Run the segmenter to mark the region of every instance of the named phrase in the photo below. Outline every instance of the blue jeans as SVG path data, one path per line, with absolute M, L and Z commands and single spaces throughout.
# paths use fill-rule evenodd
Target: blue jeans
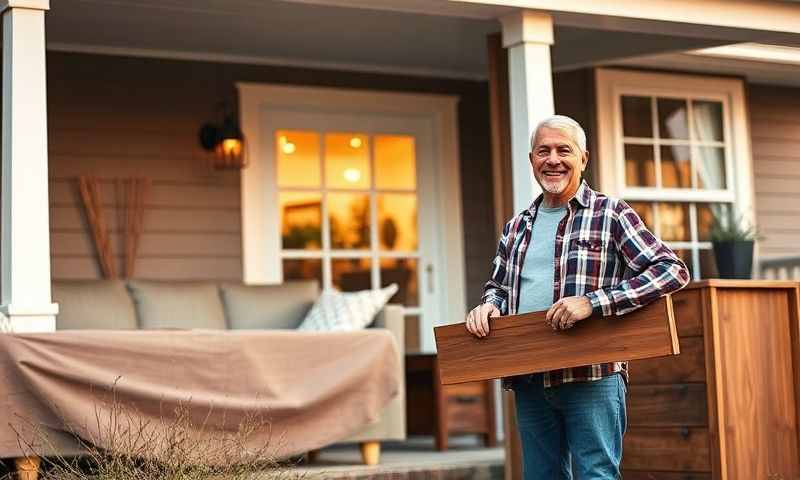
M 541 374 L 533 376 L 530 382 L 521 378 L 514 383 L 517 419 L 523 449 L 523 471 L 525 480 L 569 480 L 573 478 L 571 464 L 575 466 L 578 480 L 614 480 L 621 478 L 619 470 L 622 454 L 622 439 L 626 426 L 625 385 L 621 375 L 617 374 L 595 381 L 563 384 L 559 386 L 545 389 Z

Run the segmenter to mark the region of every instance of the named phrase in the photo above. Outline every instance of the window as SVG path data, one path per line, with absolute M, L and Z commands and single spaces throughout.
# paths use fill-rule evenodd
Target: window
M 649 228 L 679 254 L 688 265 L 695 279 L 715 277 L 717 273 L 711 249 L 710 234 L 714 214 L 733 208 L 742 211 L 741 199 L 747 200 L 751 192 L 740 193 L 742 181 L 750 175 L 749 156 L 734 146 L 741 147 L 742 141 L 734 141 L 735 132 L 746 131 L 739 81 L 734 80 L 694 77 L 608 70 L 599 70 L 597 79 L 601 159 L 612 158 L 616 161 L 600 162 L 601 190 L 624 199 L 637 211 Z
M 293 130 L 276 130 L 275 135 L 281 238 L 281 259 L 284 280 L 316 278 L 324 288 L 334 287 L 342 291 L 354 291 L 378 288 L 397 282 L 400 290 L 391 301 L 405 305 L 409 315 L 419 315 L 418 267 L 419 259 L 417 216 L 417 191 L 415 137 L 403 135 L 371 135 L 355 132 L 324 132 Z

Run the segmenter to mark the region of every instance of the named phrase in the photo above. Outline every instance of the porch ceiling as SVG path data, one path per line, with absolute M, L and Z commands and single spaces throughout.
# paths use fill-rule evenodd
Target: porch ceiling
M 48 48 L 55 50 L 127 55 L 289 65 L 474 79 L 486 78 L 486 35 L 501 28 L 496 18 L 511 11 L 508 7 L 456 3 L 439 0 L 407 0 L 405 12 L 392 0 L 375 0 L 366 9 L 360 0 L 60 0 L 52 3 L 47 18 Z M 732 43 L 718 34 L 709 39 L 683 32 L 677 34 L 655 34 L 623 28 L 613 22 L 583 23 L 557 17 L 552 58 L 555 69 L 566 69 L 648 54 L 695 49 Z M 423 9 L 421 1 L 429 6 L 425 14 L 415 13 Z

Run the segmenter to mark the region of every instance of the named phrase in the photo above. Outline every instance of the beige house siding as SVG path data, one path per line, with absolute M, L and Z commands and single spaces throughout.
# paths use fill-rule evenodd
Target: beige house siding
M 760 253 L 763 257 L 800 255 L 800 88 L 793 88 L 757 85 L 748 85 L 748 103 L 751 128 L 758 227 L 765 238 L 760 244 Z
M 465 241 L 467 295 L 469 304 L 477 303 L 494 248 L 492 192 L 489 139 L 488 88 L 486 82 L 462 81 L 290 68 L 135 58 L 49 52 L 48 58 L 51 203 L 51 244 L 54 278 L 95 278 L 100 275 L 78 193 L 76 176 L 90 174 L 100 178 L 107 219 L 114 230 L 114 177 L 144 175 L 154 182 L 147 201 L 144 230 L 136 266 L 137 278 L 190 279 L 241 279 L 241 250 L 240 190 L 238 173 L 212 171 L 196 139 L 199 126 L 213 117 L 215 103 L 233 92 L 233 82 L 240 81 L 452 94 L 459 96 L 459 137 Z

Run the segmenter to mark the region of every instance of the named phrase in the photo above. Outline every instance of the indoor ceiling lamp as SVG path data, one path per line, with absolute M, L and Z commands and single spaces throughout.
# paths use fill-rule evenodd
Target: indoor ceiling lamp
M 357 137 L 352 137 L 349 143 L 352 148 L 357 149 L 361 147 L 363 143 L 361 138 Z
M 201 146 L 207 151 L 214 153 L 213 167 L 218 170 L 238 170 L 246 167 L 248 162 L 246 152 L 244 137 L 235 118 L 231 113 L 224 117 L 221 125 L 209 123 L 202 126 L 199 133 Z

